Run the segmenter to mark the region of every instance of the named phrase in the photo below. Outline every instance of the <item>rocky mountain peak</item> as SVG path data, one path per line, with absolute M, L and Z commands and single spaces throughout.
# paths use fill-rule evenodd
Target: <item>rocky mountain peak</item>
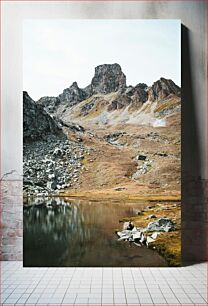
M 134 110 L 138 109 L 147 101 L 153 102 L 163 100 L 172 95 L 180 98 L 180 88 L 172 80 L 162 77 L 151 85 L 150 87 L 143 83 L 139 83 L 135 86 L 126 86 L 126 77 L 118 63 L 113 64 L 103 64 L 96 67 L 94 75 L 90 84 L 84 88 L 79 88 L 78 83 L 74 82 L 67 88 L 63 90 L 62 94 L 56 97 L 44 97 L 37 101 L 37 103 L 43 106 L 47 112 L 58 117 L 62 116 L 66 112 L 67 108 L 71 108 L 83 101 L 97 94 L 104 95 L 111 93 L 115 93 L 113 98 L 113 94 L 109 103 L 108 111 L 111 111 L 123 108 L 129 105 L 133 107 Z M 92 109 L 93 102 L 89 105 Z M 90 109 L 88 105 L 86 109 Z
M 23 129 L 24 141 L 32 141 L 42 139 L 46 137 L 48 135 L 57 135 L 57 134 L 61 135 L 62 133 L 60 128 L 56 122 L 44 109 L 42 105 L 35 103 L 25 90 L 23 93 Z
M 72 90 L 74 87 L 75 91 L 77 89 L 79 89 L 78 84 L 76 81 L 75 82 L 74 81 L 70 87 Z
M 77 82 L 73 82 L 71 86 L 68 88 L 64 89 L 63 93 L 58 96 L 61 102 L 68 102 L 69 105 L 72 106 L 80 102 L 85 99 L 86 99 L 87 95 L 85 91 L 83 89 L 79 88 Z
M 178 96 L 180 96 L 181 92 L 181 90 L 172 80 L 161 77 L 160 80 L 157 81 L 153 83 L 153 85 L 149 88 L 148 93 L 148 100 L 151 101 L 161 100 L 167 97 L 172 94 Z
M 100 65 L 95 68 L 95 74 L 91 82 L 91 90 L 92 94 L 100 93 L 104 93 L 105 94 L 117 91 L 120 89 L 124 89 L 126 86 L 126 77 L 124 73 L 123 73 L 120 65 L 116 63 L 114 64 L 106 64 Z

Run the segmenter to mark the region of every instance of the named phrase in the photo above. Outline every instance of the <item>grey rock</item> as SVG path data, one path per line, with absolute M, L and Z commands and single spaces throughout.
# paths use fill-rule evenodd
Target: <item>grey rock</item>
M 47 183 L 47 187 L 49 190 L 53 189 L 54 191 L 57 187 L 57 185 L 56 181 L 50 181 L 48 182 Z
M 109 134 L 104 136 L 104 139 L 109 143 L 113 145 L 118 145 L 117 141 L 118 141 L 120 137 L 124 136 L 126 133 L 127 132 L 117 132 L 115 133 Z
M 49 180 L 54 179 L 55 178 L 55 174 L 53 173 L 54 174 L 49 174 L 48 176 Z
M 153 102 L 157 100 L 161 100 L 166 98 L 172 94 L 173 95 L 180 96 L 181 94 L 181 90 L 179 86 L 178 86 L 171 80 L 163 78 L 159 78 L 161 79 L 153 83 L 153 85 L 147 90 L 148 92 L 148 100 L 152 102 Z
M 43 106 L 47 112 L 51 113 L 55 113 L 61 102 L 59 98 L 57 97 L 51 97 L 45 96 L 47 97 L 43 97 L 39 99 L 36 103 Z
M 63 155 L 63 151 L 59 148 L 56 147 L 53 153 L 53 156 L 57 157 L 58 156 L 62 156 Z
M 157 220 L 148 224 L 147 229 L 147 230 L 152 231 L 162 231 L 166 232 L 173 231 L 175 230 L 175 226 L 172 220 L 167 218 L 161 218 Z
M 120 89 L 125 89 L 126 87 L 126 77 L 122 71 L 120 65 L 116 63 L 114 64 L 106 64 L 98 66 L 95 69 L 95 74 L 92 80 L 91 85 L 91 94 L 102 93 L 106 94 L 109 93 L 118 91 Z
M 71 106 L 75 105 L 80 102 L 87 98 L 87 96 L 86 92 L 82 89 L 79 88 L 77 82 L 73 82 L 73 84 L 68 88 L 64 89 L 63 93 L 58 96 L 60 103 L 67 103 L 67 105 L 71 107 Z
M 125 89 L 125 94 L 130 97 L 131 97 L 132 102 L 134 102 L 134 104 L 142 102 L 140 103 L 142 103 L 146 102 L 148 99 L 148 92 L 147 94 L 148 87 L 147 85 L 143 83 L 140 83 L 134 87 L 132 86 L 127 87 L 126 91 Z
M 24 189 L 28 195 L 41 192 L 51 194 L 55 194 L 58 190 L 72 186 L 71 185 L 71 181 L 76 178 L 78 179 L 80 174 L 81 168 L 81 159 L 85 157 L 81 152 L 85 151 L 83 145 L 69 140 L 66 141 L 57 139 L 58 138 L 52 138 L 50 142 L 43 140 L 38 140 L 31 142 L 24 142 L 24 180 L 27 182 L 24 185 Z M 65 147 L 69 147 L 69 149 L 65 150 Z
M 57 122 L 46 112 L 42 106 L 35 103 L 28 94 L 28 93 L 24 91 L 23 94 L 23 136 L 24 142 L 29 141 L 33 141 L 42 139 L 46 139 L 48 135 L 59 135 L 60 137 L 64 137 L 64 135 L 62 131 L 58 126 Z

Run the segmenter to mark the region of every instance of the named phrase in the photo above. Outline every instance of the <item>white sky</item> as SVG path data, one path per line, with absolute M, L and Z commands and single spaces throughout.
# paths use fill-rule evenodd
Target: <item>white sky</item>
M 161 77 L 170 78 L 179 86 L 181 81 L 181 40 L 180 33 L 181 25 L 180 20 L 123 20 L 82 20 L 63 20 L 39 20 L 25 20 L 23 26 L 23 87 L 35 101 L 44 96 L 56 96 L 75 81 L 82 88 L 90 84 L 91 80 L 94 75 L 94 69 L 97 65 L 117 63 L 121 65 L 122 70 L 125 74 L 127 78 L 127 85 L 135 85 L 139 83 L 144 83 L 150 85 Z

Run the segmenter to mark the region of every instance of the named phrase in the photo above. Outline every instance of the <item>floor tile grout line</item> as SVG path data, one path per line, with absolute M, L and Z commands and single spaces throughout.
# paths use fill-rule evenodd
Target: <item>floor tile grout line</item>
M 72 275 L 71 279 L 70 280 L 69 284 L 67 288 L 69 288 L 71 282 L 75 273 L 76 269 L 74 269 Z M 62 303 L 64 300 L 65 295 L 66 296 L 67 289 L 66 291 L 63 298 Z M 76 296 L 75 299 L 76 301 Z M 76 295 L 77 297 L 77 294 Z
M 141 268 L 141 272 L 143 279 L 143 280 L 146 286 L 148 293 L 149 291 L 150 298 L 153 304 L 155 303 L 153 302 L 151 294 L 147 285 L 146 281 L 142 272 L 143 272 Z M 139 297 L 139 296 L 138 295 L 138 297 Z M 139 300 L 140 300 L 140 299 L 139 298 Z
M 128 269 L 124 268 L 116 269 L 117 268 L 110 270 L 110 274 L 115 276 L 111 278 L 114 285 L 116 279 L 117 280 L 122 281 L 122 286 L 126 299 L 126 303 L 129 304 L 127 299 L 127 295 L 128 289 L 136 291 L 136 294 L 138 297 L 138 293 L 136 289 L 136 282 L 137 278 L 136 275 L 138 275 L 138 279 L 143 280 L 150 297 L 154 305 L 154 298 L 151 293 L 149 289 L 149 284 L 147 280 L 146 282 L 148 276 L 151 276 L 154 281 L 153 284 L 156 284 L 161 296 L 164 297 L 165 301 L 168 302 L 165 294 L 162 289 L 159 285 L 159 280 L 163 281 L 165 278 L 170 279 L 169 272 L 172 271 L 171 276 L 175 278 L 175 277 L 179 276 L 177 283 L 179 287 L 175 287 L 176 290 L 171 290 L 177 300 L 177 289 L 179 290 L 187 297 L 191 300 L 192 295 L 197 293 L 201 300 L 204 300 L 203 296 L 201 296 L 197 290 L 193 293 L 185 292 L 185 286 L 183 286 L 183 277 L 180 276 L 181 270 L 172 270 L 168 271 L 167 270 L 147 268 L 148 269 L 136 268 Z M 34 287 L 29 286 L 28 278 L 32 275 L 27 276 L 26 281 L 24 281 L 25 287 L 24 294 L 28 294 L 28 299 L 33 293 L 35 288 L 38 288 L 38 284 L 42 283 L 41 287 L 43 292 L 48 288 L 45 284 L 49 278 L 53 277 L 58 271 L 58 269 L 53 269 L 51 274 L 49 272 L 49 268 L 45 269 L 39 269 L 34 271 L 35 273 L 37 282 L 34 285 Z M 18 288 L 21 283 L 21 277 L 24 277 L 28 270 L 22 271 L 25 269 L 19 265 L 12 264 L 9 269 L 9 265 L 5 266 L 7 267 L 3 273 L 7 275 L 6 280 L 10 274 L 11 276 L 13 270 L 15 274 L 11 282 L 7 282 L 6 288 L 11 288 L 14 293 L 14 288 Z M 69 273 L 70 279 L 66 287 L 60 286 L 62 277 L 67 268 L 62 273 L 58 273 L 59 277 L 55 287 L 59 289 L 63 288 L 64 291 L 61 302 L 63 303 L 64 297 L 66 296 L 66 292 L 70 289 L 70 285 L 73 280 L 73 276 L 77 273 L 76 279 L 81 278 L 81 274 L 85 269 L 74 269 Z M 199 266 L 192 268 L 193 273 L 198 273 L 194 279 L 195 281 L 192 287 L 191 279 L 190 281 L 184 283 L 189 287 L 193 288 L 194 290 L 198 288 L 205 288 L 203 284 L 206 283 L 199 277 L 204 274 L 201 273 L 203 266 L 201 266 L 201 271 L 198 270 Z M 100 285 L 101 291 L 101 304 L 102 302 L 102 298 L 104 286 L 104 276 L 106 270 L 103 268 L 98 270 L 100 274 L 101 272 L 102 280 Z M 89 270 L 90 280 L 90 292 L 92 292 L 92 279 L 96 280 L 95 273 L 96 275 L 96 270 Z M 190 274 L 190 268 L 187 270 L 182 270 L 186 272 L 187 271 L 185 281 Z M 196 304 L 196 300 L 192 305 L 203 305 L 201 301 Z M 13 282 L 16 274 L 18 277 L 18 282 Z M 85 284 L 87 277 L 86 278 L 87 271 L 84 276 Z M 170 282 L 166 282 L 166 283 L 170 289 Z M 15 283 L 15 287 L 10 287 L 10 286 Z M 91 302 L 87 297 L 87 303 Z M 81 288 L 81 283 L 79 283 L 79 288 Z M 200 285 L 197 288 L 197 282 Z M 118 287 L 112 286 L 116 289 Z M 27 292 L 28 289 L 30 289 L 28 293 Z M 39 271 L 41 273 L 39 276 Z M 157 274 L 159 279 L 157 279 Z M 166 305 L 170 305 L 170 301 L 169 304 Z

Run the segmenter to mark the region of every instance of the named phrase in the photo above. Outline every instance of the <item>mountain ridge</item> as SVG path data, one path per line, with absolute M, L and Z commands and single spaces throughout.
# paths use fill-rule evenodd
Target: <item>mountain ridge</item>
M 72 108 L 79 104 L 83 101 L 100 94 L 104 96 L 113 93 L 118 93 L 116 100 L 112 101 L 108 108 L 108 111 L 112 111 L 120 109 L 131 104 L 136 108 L 140 108 L 145 102 L 153 102 L 165 99 L 171 95 L 178 97 L 180 97 L 180 87 L 175 84 L 172 80 L 162 77 L 150 86 L 144 83 L 138 83 L 136 86 L 126 85 L 126 77 L 119 64 L 115 63 L 116 64 L 105 64 L 95 67 L 95 73 L 89 85 L 84 88 L 79 88 L 77 82 L 73 82 L 71 86 L 63 90 L 61 94 L 56 97 L 48 97 L 48 96 L 40 98 L 36 103 L 42 105 L 49 113 L 61 116 L 65 112 L 67 108 Z
M 148 87 L 146 83 L 139 83 L 135 86 L 126 86 L 126 78 L 118 64 L 114 66 L 107 64 L 96 69 L 95 78 L 88 86 L 83 89 L 75 82 L 56 97 L 42 97 L 40 102 L 35 102 L 24 92 L 23 97 L 24 119 L 24 185 L 26 194 L 49 194 L 63 190 L 70 193 L 100 192 L 114 195 L 118 193 L 129 195 L 148 195 L 152 194 L 175 195 L 180 194 L 180 153 L 181 107 L 180 88 L 171 80 L 161 78 Z M 57 133 L 56 126 L 60 127 L 60 132 L 67 137 L 60 137 Z M 146 158 L 141 161 L 140 156 Z

